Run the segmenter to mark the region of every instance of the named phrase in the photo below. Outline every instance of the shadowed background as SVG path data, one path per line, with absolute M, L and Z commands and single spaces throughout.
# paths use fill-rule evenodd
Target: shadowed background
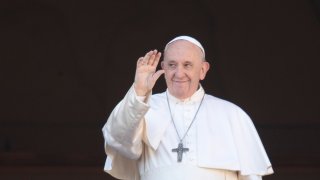
M 35 0 L 23 1 L 0 1 L 0 78 L 1 82 L 0 99 L 0 179 L 6 180 L 37 179 L 113 179 L 102 171 L 105 158 L 101 129 L 113 108 L 122 98 L 133 82 L 136 60 L 151 49 L 163 50 L 166 43 L 177 35 L 191 35 L 203 43 L 211 68 L 206 78 L 202 83 L 207 93 L 232 101 L 244 109 L 252 117 L 277 174 L 264 178 L 268 180 L 285 180 L 316 179 L 320 171 L 320 147 L 318 138 L 320 134 L 320 88 L 319 84 L 320 38 L 320 5 L 319 0 L 302 1 L 298 0 L 274 0 L 264 1 L 250 0 L 236 1 L 200 0 L 174 0 L 152 1 L 148 0 L 118 1 Z M 161 77 L 153 92 L 165 91 L 165 80 Z

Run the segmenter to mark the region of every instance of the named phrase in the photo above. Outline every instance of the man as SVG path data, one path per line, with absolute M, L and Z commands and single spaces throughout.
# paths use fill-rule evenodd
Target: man
M 104 170 L 119 179 L 166 180 L 260 180 L 265 175 L 273 173 L 272 167 L 262 144 L 253 124 L 247 114 L 234 104 L 205 93 L 200 81 L 204 79 L 209 68 L 209 64 L 205 59 L 205 52 L 201 44 L 194 38 L 187 36 L 180 36 L 167 43 L 164 52 L 164 58 L 161 64 L 162 70 L 156 70 L 161 54 L 156 50 L 148 52 L 145 56 L 138 59 L 136 69 L 134 83 L 122 101 L 115 107 L 103 129 L 107 159 Z M 164 73 L 168 91 L 163 93 L 152 95 L 152 90 L 158 78 Z

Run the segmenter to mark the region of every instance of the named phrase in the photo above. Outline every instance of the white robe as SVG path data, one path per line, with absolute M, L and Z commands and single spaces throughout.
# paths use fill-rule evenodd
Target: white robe
M 105 171 L 117 178 L 122 179 L 134 179 L 139 180 L 140 177 L 155 174 L 158 176 L 162 169 L 167 167 L 166 171 L 167 177 L 171 177 L 169 169 L 176 173 L 177 166 L 182 168 L 193 167 L 190 171 L 182 172 L 187 174 L 193 172 L 197 172 L 202 169 L 217 170 L 226 170 L 232 172 L 238 172 L 238 179 L 245 180 L 261 179 L 261 176 L 273 173 L 273 169 L 254 126 L 251 120 L 245 112 L 237 106 L 224 100 L 206 94 L 198 114 L 185 139 L 184 144 L 188 145 L 189 151 L 183 154 L 183 161 L 177 164 L 177 153 L 172 152 L 172 148 L 176 148 L 179 140 L 171 119 L 166 97 L 165 93 L 147 96 L 144 104 L 136 95 L 132 86 L 125 97 L 116 107 L 111 114 L 103 129 L 107 159 L 105 166 Z M 175 98 L 168 93 L 173 116 L 180 136 L 183 136 L 188 128 L 204 93 L 202 86 L 194 95 L 187 100 L 183 102 Z

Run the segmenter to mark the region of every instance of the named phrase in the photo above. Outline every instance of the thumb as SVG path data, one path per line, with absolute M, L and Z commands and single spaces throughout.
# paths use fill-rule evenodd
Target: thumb
M 154 81 L 157 81 L 159 77 L 163 74 L 164 74 L 165 71 L 163 70 L 159 70 L 153 74 L 153 77 Z

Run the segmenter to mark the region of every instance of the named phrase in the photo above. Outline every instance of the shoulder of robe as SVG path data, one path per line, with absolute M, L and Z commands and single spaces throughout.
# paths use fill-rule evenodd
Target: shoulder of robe
M 223 108 L 229 110 L 242 110 L 239 106 L 231 102 L 221 98 L 216 97 L 212 95 L 206 94 L 206 99 L 208 104 L 209 103 L 215 107 L 216 108 Z
M 252 121 L 250 117 L 242 108 L 235 104 L 226 100 L 212 96 L 213 95 L 209 95 L 207 96 L 208 98 L 209 108 L 214 108 L 216 112 L 220 112 L 219 113 L 224 115 L 229 121 L 234 123 L 235 122 L 240 123 L 246 126 L 245 124 L 250 123 L 252 123 Z

